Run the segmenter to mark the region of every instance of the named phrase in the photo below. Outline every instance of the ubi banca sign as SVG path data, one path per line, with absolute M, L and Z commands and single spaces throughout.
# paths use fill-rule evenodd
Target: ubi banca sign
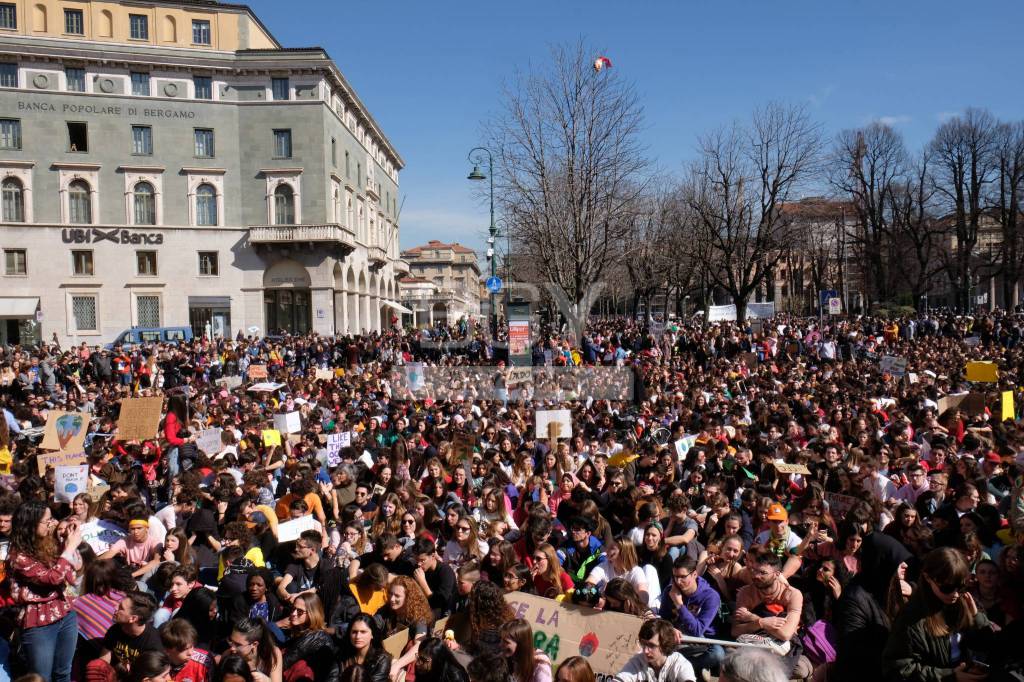
M 134 232 L 124 229 L 117 228 L 109 230 L 104 230 L 95 228 L 87 229 L 74 229 L 62 229 L 62 241 L 67 244 L 94 244 L 108 241 L 117 244 L 146 245 L 159 245 L 163 243 L 163 235 L 159 233 L 150 233 Z

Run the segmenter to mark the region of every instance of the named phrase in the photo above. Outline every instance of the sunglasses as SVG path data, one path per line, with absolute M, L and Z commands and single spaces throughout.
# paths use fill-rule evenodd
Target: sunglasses
M 470 532 L 471 529 L 469 527 L 465 527 L 459 526 L 456 530 L 461 533 L 462 532 L 466 532 L 466 533 Z
M 941 585 L 934 583 L 939 590 L 943 593 L 949 595 L 956 593 L 962 593 L 965 589 L 965 584 L 961 582 L 951 584 L 943 584 Z
M 537 555 L 532 557 L 532 558 L 535 562 L 546 561 L 547 557 L 543 555 Z
M 413 519 L 403 519 L 401 524 L 409 524 L 413 525 L 415 524 L 415 520 Z

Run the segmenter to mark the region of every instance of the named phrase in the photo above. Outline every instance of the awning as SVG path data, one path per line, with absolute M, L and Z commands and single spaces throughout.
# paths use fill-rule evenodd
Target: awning
M 382 305 L 392 308 L 394 310 L 404 314 L 408 314 L 412 315 L 413 311 L 406 307 L 396 302 L 388 300 L 381 300 Z
M 0 297 L 0 319 L 12 319 L 34 318 L 35 313 L 39 306 L 39 297 L 16 298 Z

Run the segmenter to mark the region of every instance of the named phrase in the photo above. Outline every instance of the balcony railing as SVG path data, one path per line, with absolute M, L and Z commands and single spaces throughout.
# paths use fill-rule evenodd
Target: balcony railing
M 394 260 L 393 267 L 396 273 L 400 275 L 405 275 L 409 274 L 410 270 L 410 266 L 408 262 L 402 259 Z
M 367 255 L 369 262 L 374 263 L 383 264 L 387 262 L 386 252 L 382 247 L 376 246 L 369 246 L 367 249 Z
M 352 231 L 340 224 L 321 224 L 317 225 L 283 225 L 249 226 L 249 241 L 253 244 L 321 243 L 339 244 L 350 250 L 355 248 L 355 237 Z

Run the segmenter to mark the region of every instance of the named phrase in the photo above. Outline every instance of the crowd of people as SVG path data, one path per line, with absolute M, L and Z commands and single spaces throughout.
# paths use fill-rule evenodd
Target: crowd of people
M 538 648 L 531 624 L 511 609 L 506 595 L 522 593 L 636 617 L 635 649 L 620 670 L 596 672 L 624 682 L 915 680 L 968 682 L 1024 678 L 1024 653 L 1012 645 L 1024 621 L 1024 430 L 1017 419 L 1024 379 L 1024 316 L 1000 312 L 972 317 L 937 315 L 898 320 L 777 318 L 744 324 L 593 318 L 579 338 L 561 328 L 535 327 L 530 381 L 475 324 L 349 337 L 244 337 L 131 347 L 3 348 L 0 365 L 0 680 L 295 682 L 303 681 L 594 682 L 596 673 L 586 655 L 559 659 Z M 40 464 L 40 439 L 51 412 L 82 412 L 90 422 L 83 453 L 90 484 L 69 501 L 55 501 L 55 471 Z M 117 417 L 126 398 L 164 396 L 159 432 L 142 441 L 119 438 Z M 978 360 L 997 364 L 996 382 L 968 382 L 965 365 Z M 569 409 L 569 425 L 537 432 L 538 411 Z M 298 414 L 297 427 L 274 438 L 275 416 Z M 385 650 L 384 639 L 405 633 L 400 650 Z M 202 437 L 219 428 L 219 443 Z

